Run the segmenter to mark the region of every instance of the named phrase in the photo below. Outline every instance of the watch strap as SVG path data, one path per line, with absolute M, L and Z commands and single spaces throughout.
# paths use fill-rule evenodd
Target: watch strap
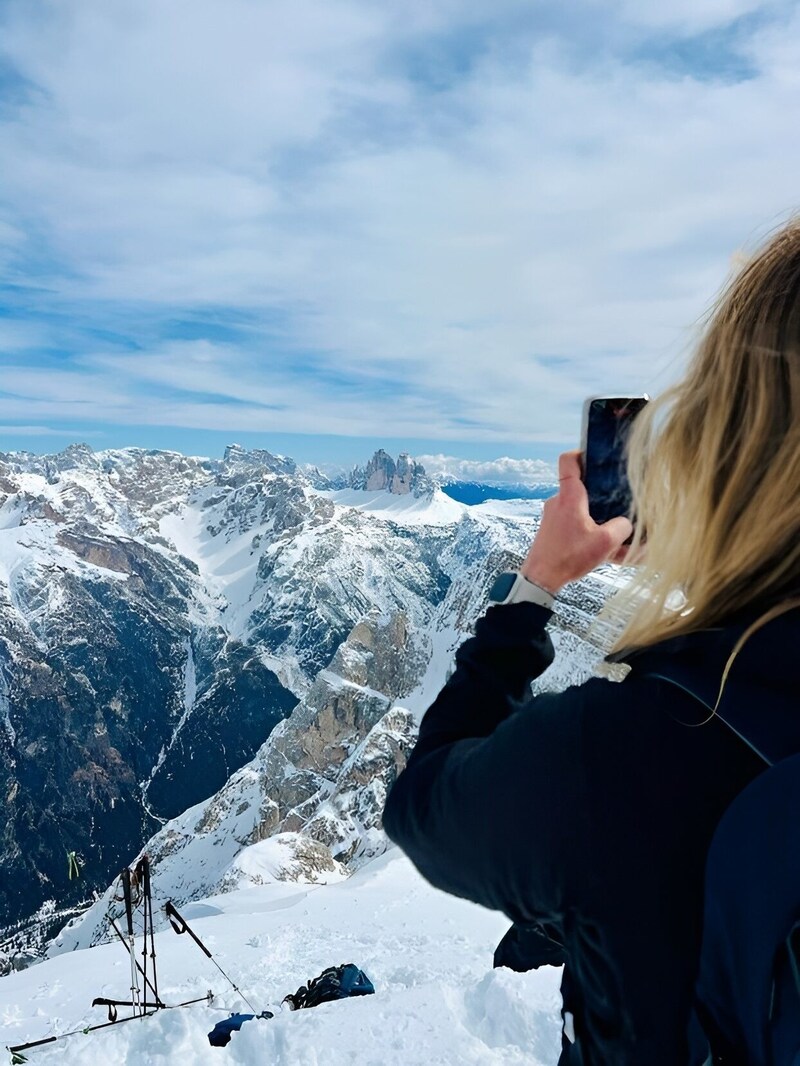
M 531 602 L 552 611 L 556 599 L 551 593 L 530 581 L 522 573 L 501 574 L 496 581 L 490 593 L 490 601 L 496 605 L 523 602 Z M 498 595 L 496 589 L 501 590 Z

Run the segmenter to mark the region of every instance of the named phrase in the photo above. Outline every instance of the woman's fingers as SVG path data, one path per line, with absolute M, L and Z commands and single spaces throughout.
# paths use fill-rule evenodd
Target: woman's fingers
M 558 462 L 559 488 L 559 498 L 566 503 L 585 504 L 588 515 L 588 498 L 582 478 L 581 453 L 578 449 L 560 454 Z
M 617 554 L 622 547 L 628 548 L 624 542 L 629 539 L 633 532 L 633 525 L 627 517 L 622 516 L 611 519 L 599 527 L 605 531 L 607 535 L 609 544 L 609 556 Z
M 584 576 L 600 564 L 619 555 L 632 532 L 632 525 L 626 517 L 617 517 L 599 526 L 590 516 L 587 491 L 581 477 L 580 451 L 564 452 L 559 458 L 559 493 L 545 503 L 539 530 L 521 571 L 531 580 L 554 593 L 566 583 Z
M 558 471 L 559 481 L 563 480 L 569 477 L 577 476 L 579 480 L 582 474 L 581 465 L 581 454 L 580 450 L 572 450 L 560 454 L 558 460 Z

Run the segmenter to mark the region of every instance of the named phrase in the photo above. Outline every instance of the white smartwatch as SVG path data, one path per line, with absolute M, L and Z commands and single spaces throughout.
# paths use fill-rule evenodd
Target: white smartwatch
M 555 598 L 551 593 L 532 582 L 519 572 L 506 572 L 500 574 L 495 580 L 489 592 L 489 600 L 492 605 L 504 605 L 521 602 L 531 602 L 549 610 L 553 609 Z

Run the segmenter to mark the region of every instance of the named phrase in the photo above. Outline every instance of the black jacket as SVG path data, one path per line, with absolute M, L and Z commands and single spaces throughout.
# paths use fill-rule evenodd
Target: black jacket
M 700 688 L 713 707 L 725 662 L 748 620 L 671 640 L 627 658 L 632 670 L 621 684 L 597 678 L 558 694 L 529 695 L 529 684 L 552 661 L 553 649 L 545 628 L 551 613 L 530 603 L 491 608 L 456 654 L 457 668 L 423 719 L 418 744 L 388 797 L 383 826 L 431 884 L 504 913 L 515 923 L 543 922 L 565 946 L 564 1009 L 573 1015 L 582 1063 L 609 1066 L 682 1066 L 689 1061 L 687 1031 L 700 941 L 704 860 L 713 831 L 726 806 L 766 764 L 718 717 L 704 723 L 709 711 L 691 694 Z M 798 612 L 778 618 L 746 643 L 726 686 L 725 705 L 741 713 L 782 711 L 796 733 L 800 723 L 796 694 L 800 621 Z

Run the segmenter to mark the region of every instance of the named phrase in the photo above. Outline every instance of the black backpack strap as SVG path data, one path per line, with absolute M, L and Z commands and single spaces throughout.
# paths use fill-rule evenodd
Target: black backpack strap
M 643 668 L 640 675 L 660 680 L 677 687 L 697 701 L 708 712 L 698 721 L 681 723 L 690 726 L 704 725 L 713 718 L 717 718 L 770 767 L 800 751 L 800 717 L 797 713 L 796 695 L 785 688 L 772 688 L 768 677 L 748 667 L 748 659 L 759 652 L 750 642 L 756 635 L 763 636 L 765 627 L 787 613 L 800 609 L 800 598 L 791 598 L 774 606 L 744 628 L 730 628 L 731 645 L 717 684 L 714 672 L 696 658 L 666 654 L 656 647 L 643 653 Z M 765 699 L 769 702 L 769 715 L 762 713 Z
M 706 724 L 714 718 L 718 719 L 725 725 L 763 761 L 768 765 L 773 765 L 773 760 L 739 728 L 731 722 L 725 714 L 720 712 L 719 704 L 724 693 L 721 689 L 717 704 L 711 705 L 691 683 L 688 679 L 671 675 L 667 672 L 655 671 L 647 671 L 643 676 L 669 684 L 695 699 L 708 713 L 702 720 L 695 722 L 681 722 L 685 727 L 696 728 Z M 787 755 L 792 753 L 787 750 Z

